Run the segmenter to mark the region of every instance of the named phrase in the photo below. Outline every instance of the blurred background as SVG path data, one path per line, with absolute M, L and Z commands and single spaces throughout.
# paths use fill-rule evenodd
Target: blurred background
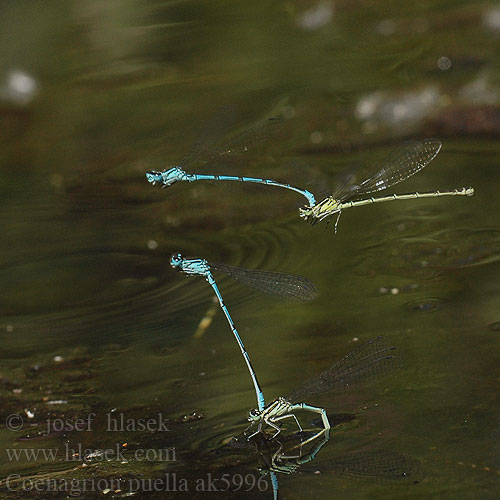
M 0 316 L 0 401 L 1 479 L 4 498 L 26 498 L 21 478 L 156 478 L 172 470 L 190 481 L 231 464 L 230 472 L 258 474 L 255 457 L 221 459 L 217 449 L 245 428 L 247 412 L 256 405 L 250 379 L 225 319 L 212 300 L 212 290 L 203 279 L 176 274 L 167 262 L 173 251 L 229 264 L 305 275 L 316 283 L 321 296 L 310 304 L 292 305 L 270 300 L 216 275 L 227 305 L 251 356 L 268 401 L 284 393 L 346 354 L 356 343 L 384 334 L 402 351 L 403 367 L 399 374 L 347 395 L 314 397 L 309 402 L 352 417 L 338 428 L 316 461 L 324 463 L 345 453 L 385 448 L 420 460 L 427 476 L 421 484 L 407 488 L 309 475 L 280 477 L 281 498 L 387 499 L 392 498 L 493 499 L 499 473 L 498 373 L 500 218 L 498 188 L 500 184 L 500 6 L 494 2 L 430 0 L 407 5 L 396 1 L 305 0 L 280 2 L 107 0 L 30 2 L 3 2 L 0 20 L 0 215 L 2 222 Z M 475 197 L 450 197 L 374 205 L 345 211 L 335 235 L 332 226 L 309 226 L 297 216 L 303 199 L 291 192 L 242 183 L 179 183 L 164 191 L 152 188 L 144 172 L 178 165 L 217 108 L 228 104 L 238 109 L 235 131 L 267 116 L 283 116 L 283 133 L 252 153 L 224 162 L 216 173 L 263 176 L 302 186 L 320 195 L 331 193 L 335 175 L 349 165 L 377 163 L 406 140 L 438 137 L 444 147 L 429 167 L 391 191 L 397 193 L 475 187 Z M 92 460 L 67 462 L 64 445 L 89 449 L 175 449 L 175 460 Z M 106 432 L 106 415 L 113 411 L 136 418 L 168 417 L 170 432 Z M 133 493 L 139 498 L 273 498 L 270 491 L 193 492 L 148 492 L 145 487 Z M 12 459 L 7 449 L 59 448 L 55 460 L 37 456 Z M 127 490 L 94 487 L 74 498 L 125 497 Z M 75 432 L 69 423 L 94 413 L 96 424 L 87 432 Z M 31 498 L 67 498 L 68 491 L 30 492 Z M 64 428 L 47 431 L 47 419 L 65 420 Z M 20 427 L 9 428 L 8 415 L 19 415 Z M 207 329 L 197 328 L 207 313 L 214 318 Z M 14 489 L 5 479 L 18 474 Z

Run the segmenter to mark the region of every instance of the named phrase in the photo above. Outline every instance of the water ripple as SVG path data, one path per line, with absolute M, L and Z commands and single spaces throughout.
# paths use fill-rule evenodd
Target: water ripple
M 439 310 L 442 306 L 443 303 L 441 299 L 433 298 L 429 298 L 427 299 L 419 299 L 410 301 L 406 303 L 407 308 L 412 311 L 419 312 L 433 312 Z
M 500 259 L 500 232 L 492 229 L 478 229 L 474 230 L 460 229 L 435 231 L 425 236 L 407 236 L 390 239 L 366 249 L 359 261 L 361 269 L 377 267 L 378 272 L 418 273 L 430 277 L 446 269 L 457 269 L 493 263 Z

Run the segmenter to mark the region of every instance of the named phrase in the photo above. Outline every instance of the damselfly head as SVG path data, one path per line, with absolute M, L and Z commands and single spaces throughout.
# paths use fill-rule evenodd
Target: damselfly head
M 299 209 L 299 213 L 300 217 L 304 219 L 304 220 L 312 225 L 316 224 L 320 219 L 321 221 L 319 214 L 318 205 L 312 206 L 314 207 L 304 206 L 305 207 Z
M 313 207 L 310 207 L 306 205 L 305 207 L 299 208 L 299 216 L 307 221 L 312 214 Z
M 300 217 L 304 219 L 304 220 L 312 225 L 316 224 L 318 221 L 317 209 L 317 205 L 316 205 L 312 207 L 306 205 L 303 208 L 299 208 L 299 213 Z
M 267 476 L 270 474 L 270 470 L 263 467 L 258 467 L 257 470 L 261 475 L 262 476 L 266 477 Z
M 163 183 L 162 172 L 154 171 L 150 171 L 146 173 L 146 177 L 148 181 L 149 182 L 153 185 L 157 184 L 162 185 Z
M 248 421 L 251 422 L 255 422 L 259 420 L 260 420 L 261 414 L 262 413 L 261 411 L 257 409 L 252 409 L 254 410 L 250 410 L 248 416 Z
M 174 269 L 179 270 L 180 270 L 180 267 L 184 259 L 180 253 L 175 253 L 177 254 L 173 254 L 170 259 L 170 264 Z

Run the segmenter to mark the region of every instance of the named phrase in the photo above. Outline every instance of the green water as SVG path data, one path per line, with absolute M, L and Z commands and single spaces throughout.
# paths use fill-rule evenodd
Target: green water
M 189 491 L 154 491 L 144 482 L 135 488 L 134 498 L 273 498 L 268 481 L 266 491 L 196 491 L 195 484 L 209 474 L 261 478 L 254 450 L 227 450 L 222 446 L 245 429 L 247 412 L 256 404 L 246 367 L 220 310 L 201 337 L 194 338 L 199 322 L 213 306 L 211 289 L 203 279 L 182 277 L 170 268 L 167 258 L 176 251 L 218 262 L 305 275 L 316 283 L 321 296 L 310 304 L 289 304 L 263 297 L 217 275 L 223 297 L 246 344 L 268 401 L 286 393 L 367 339 L 384 334 L 400 350 L 403 366 L 397 374 L 344 394 L 315 396 L 308 402 L 351 417 L 349 423 L 338 426 L 314 463 L 319 466 L 346 454 L 385 449 L 419 460 L 427 476 L 419 485 L 407 487 L 309 474 L 280 477 L 280 498 L 395 499 L 493 499 L 499 478 L 498 367 L 500 240 L 499 188 L 500 86 L 500 12 L 493 2 L 431 1 L 412 6 L 394 2 L 234 2 L 61 1 L 41 2 L 3 2 L 0 23 L 0 217 L 2 221 L 0 319 L 0 422 L 2 498 L 67 498 L 68 487 L 29 489 L 32 478 L 103 482 L 71 493 L 73 498 L 123 498 L 131 481 L 151 480 L 175 473 L 187 482 Z M 299 195 L 277 189 L 237 184 L 181 183 L 161 191 L 147 184 L 143 172 L 178 164 L 216 108 L 228 103 L 238 108 L 237 127 L 279 112 L 286 116 L 284 131 L 261 150 L 220 166 L 225 173 L 267 176 L 328 194 L 336 173 L 355 162 L 376 162 L 408 138 L 440 137 L 443 149 L 428 168 L 390 191 L 400 193 L 474 186 L 476 195 L 387 203 L 344 211 L 335 235 L 332 226 L 308 225 L 298 218 Z M 88 450 L 122 449 L 125 459 L 88 459 L 86 465 L 66 451 L 79 449 Z M 12 458 L 12 450 L 58 450 L 54 458 L 30 455 Z M 132 427 L 110 431 L 108 420 L 122 414 Z M 133 458 L 136 449 L 152 450 L 148 459 Z M 137 429 L 139 419 L 151 419 L 150 429 Z M 171 449 L 176 453 L 161 461 L 159 451 Z M 14 430 L 9 415 L 21 415 Z M 107 488 L 121 478 L 123 488 Z

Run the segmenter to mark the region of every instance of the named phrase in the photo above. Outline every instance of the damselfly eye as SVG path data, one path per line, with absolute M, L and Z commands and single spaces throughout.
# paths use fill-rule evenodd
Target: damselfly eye
M 162 178 L 161 174 L 158 172 L 154 171 L 150 171 L 146 173 L 146 177 L 149 183 L 155 184 L 157 182 L 161 182 Z
M 170 263 L 172 267 L 177 267 L 182 262 L 183 258 L 181 254 L 179 253 L 175 254 L 173 254 L 170 259 Z
M 259 473 L 263 476 L 268 476 L 270 472 L 270 471 L 261 467 L 260 467 L 257 469 Z
M 257 409 L 252 409 L 254 410 L 250 410 L 249 413 L 248 420 L 254 420 L 260 417 L 260 411 Z

